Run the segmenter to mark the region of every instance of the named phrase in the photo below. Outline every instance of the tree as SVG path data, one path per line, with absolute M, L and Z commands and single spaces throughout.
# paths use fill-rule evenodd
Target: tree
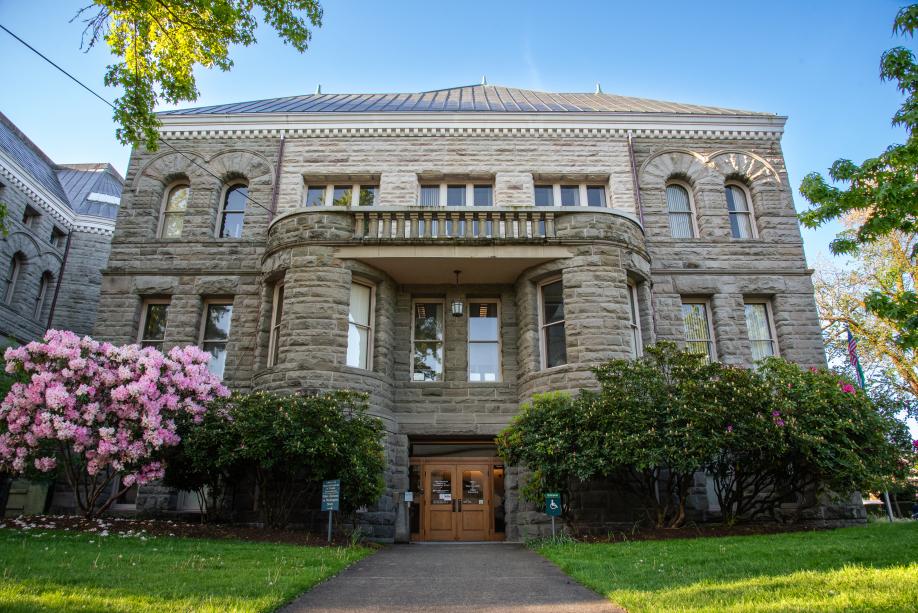
M 65 331 L 49 330 L 43 341 L 5 350 L 6 371 L 22 379 L 13 384 L 0 406 L 0 469 L 19 476 L 31 469 L 47 474 L 61 466 L 83 516 L 92 517 L 102 513 L 129 488 L 163 477 L 162 451 L 179 443 L 175 420 L 183 414 L 200 421 L 212 399 L 229 393 L 206 368 L 210 355 L 193 346 L 172 349 L 166 356 L 156 350 L 135 345 L 115 346 Z
M 882 240 L 892 233 L 907 237 L 918 232 L 918 92 L 918 64 L 913 53 L 904 47 L 895 47 L 882 55 L 880 75 L 883 81 L 895 81 L 905 100 L 892 119 L 893 125 L 904 127 L 908 135 L 905 144 L 893 145 L 877 156 L 858 165 L 847 159 L 839 159 L 830 167 L 828 179 L 845 187 L 834 186 L 819 173 L 811 173 L 804 178 L 799 191 L 814 206 L 800 215 L 801 222 L 810 229 L 852 213 L 858 214 L 859 224 L 840 234 L 830 245 L 834 254 L 857 254 L 862 248 Z M 918 295 L 914 284 L 882 288 L 871 288 L 864 300 L 865 307 L 880 317 L 895 324 L 894 342 L 904 348 L 918 348 Z M 918 5 L 911 5 L 900 10 L 895 19 L 893 32 L 902 36 L 912 37 L 918 24 Z M 913 265 L 918 257 L 918 243 L 912 242 L 905 256 Z
M 116 135 L 121 142 L 156 151 L 159 121 L 154 111 L 157 104 L 196 100 L 199 94 L 193 72 L 196 66 L 229 71 L 234 64 L 228 53 L 231 45 L 249 46 L 256 43 L 255 31 L 258 25 L 256 8 L 264 21 L 277 31 L 283 41 L 303 53 L 312 35 L 308 26 L 321 27 L 322 10 L 318 0 L 93 0 L 90 5 L 80 10 L 75 17 L 85 19 L 84 46 L 91 48 L 103 38 L 118 61 L 107 68 L 104 84 L 123 88 L 124 94 L 115 100 Z

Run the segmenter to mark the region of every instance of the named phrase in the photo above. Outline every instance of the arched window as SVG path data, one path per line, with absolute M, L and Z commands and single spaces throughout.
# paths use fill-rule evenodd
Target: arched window
M 4 301 L 7 305 L 12 304 L 15 296 L 17 282 L 19 278 L 25 259 L 21 252 L 17 252 L 11 259 L 6 280 L 6 290 L 4 296 Z
M 42 275 L 34 309 L 34 319 L 40 320 L 46 310 L 46 306 L 52 294 L 51 288 L 53 281 L 53 274 L 49 271 L 45 271 Z
M 165 238 L 178 238 L 182 236 L 184 216 L 186 212 L 190 194 L 190 187 L 186 184 L 181 184 L 175 186 L 169 191 L 162 210 L 160 226 L 160 237 Z
M 737 184 L 726 184 L 725 191 L 732 236 L 735 238 L 754 238 L 754 233 L 750 201 L 748 193 L 744 188 Z
M 682 185 L 676 184 L 670 184 L 666 186 L 666 196 L 671 234 L 672 238 L 692 238 L 695 236 L 692 216 L 692 209 L 690 199 L 688 192 Z
M 247 186 L 243 184 L 230 186 L 227 190 L 223 202 L 219 218 L 219 227 L 218 238 L 241 238 L 242 234 L 244 217 L 248 195 L 248 190 Z

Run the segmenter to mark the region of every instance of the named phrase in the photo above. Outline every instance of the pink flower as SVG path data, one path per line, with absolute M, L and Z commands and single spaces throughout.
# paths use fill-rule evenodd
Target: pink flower
M 728 424 L 726 428 L 726 432 L 728 433 L 732 433 L 734 428 L 732 424 Z
M 855 387 L 851 384 L 843 381 L 839 381 L 839 385 L 844 393 L 855 394 Z

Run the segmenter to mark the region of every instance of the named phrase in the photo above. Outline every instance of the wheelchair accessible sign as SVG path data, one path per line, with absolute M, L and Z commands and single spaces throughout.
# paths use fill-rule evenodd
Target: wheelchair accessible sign
M 555 517 L 559 517 L 561 514 L 561 497 L 560 493 L 545 493 L 545 511 L 548 516 Z

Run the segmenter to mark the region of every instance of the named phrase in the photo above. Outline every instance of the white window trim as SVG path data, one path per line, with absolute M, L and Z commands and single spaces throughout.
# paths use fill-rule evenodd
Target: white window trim
M 214 237 L 220 240 L 243 240 L 243 236 L 237 237 L 220 237 L 224 211 L 225 213 L 226 200 L 229 192 L 232 188 L 242 186 L 249 190 L 249 183 L 243 179 L 235 179 L 225 184 L 221 192 L 216 222 L 214 230 Z M 246 198 L 246 204 L 243 213 L 243 220 L 242 231 L 244 234 L 245 224 L 245 218 L 249 212 L 248 198 Z
M 681 187 L 686 191 L 688 198 L 693 235 L 692 237 L 673 237 L 670 232 L 669 238 L 673 240 L 691 240 L 700 238 L 700 234 L 697 217 L 697 210 L 694 195 L 694 191 L 691 185 L 684 181 L 676 179 L 666 181 L 663 192 L 664 197 L 663 200 L 664 209 L 666 212 L 668 223 L 670 214 L 668 202 L 666 195 L 666 188 L 675 185 Z
M 537 208 L 543 209 L 554 208 L 563 208 L 567 209 L 574 208 L 611 208 L 610 195 L 610 191 L 607 184 L 592 182 L 579 183 L 577 182 L 533 182 L 533 194 L 532 205 Z M 561 196 L 561 186 L 578 186 L 579 205 L 575 206 L 563 206 Z M 552 187 L 552 206 L 535 205 L 535 187 L 544 187 Z M 594 187 L 603 188 L 603 194 L 604 204 L 599 207 L 590 207 L 588 203 L 588 188 L 596 188 Z
M 376 300 L 376 285 L 370 281 L 357 277 L 352 277 L 352 285 L 360 285 L 370 289 L 369 312 L 367 331 L 368 332 L 367 345 L 367 364 L 365 370 L 369 371 L 373 371 L 374 365 L 375 343 L 375 322 Z M 357 366 L 348 366 L 355 369 L 364 370 L 364 368 Z M 353 324 L 358 327 L 364 327 L 359 324 Z M 348 321 L 348 329 L 352 323 Z M 346 353 L 345 355 L 345 365 L 346 363 Z
M 12 260 L 10 263 L 10 272 L 4 297 L 4 302 L 6 305 L 10 305 L 14 302 L 16 287 L 23 268 L 24 258 L 18 257 L 17 258 L 18 252 L 12 256 Z
M 491 182 L 483 181 L 472 182 L 464 181 L 438 182 L 419 181 L 417 188 L 416 206 L 427 209 L 436 208 L 488 208 L 484 206 L 478 206 L 474 204 L 474 190 L 475 186 L 486 186 L 491 188 L 491 197 L 492 201 L 491 208 L 496 207 L 495 190 L 495 185 L 493 179 Z M 448 186 L 457 186 L 464 185 L 466 190 L 465 195 L 465 204 L 461 207 L 454 205 L 447 205 Z M 439 195 L 437 207 L 425 205 L 421 206 L 421 187 L 439 187 Z
M 468 313 L 466 329 L 467 369 L 467 382 L 471 384 L 490 384 L 503 382 L 502 372 L 503 362 L 502 355 L 503 351 L 502 334 L 502 312 L 500 300 L 495 298 L 484 298 L 480 299 L 465 299 L 468 305 Z M 471 381 L 471 368 L 469 347 L 473 344 L 493 344 L 495 341 L 473 341 L 469 338 L 470 334 L 471 316 L 471 305 L 473 302 L 477 304 L 496 304 L 497 332 L 497 341 L 496 339 L 498 353 L 497 374 L 495 381 Z
M 746 304 L 763 304 L 765 307 L 769 330 L 771 337 L 772 348 L 774 357 L 780 357 L 780 351 L 773 313 L 773 309 L 770 300 L 766 298 L 750 298 L 744 300 L 744 308 Z M 751 339 L 750 336 L 747 322 L 747 339 L 750 343 L 750 348 L 753 340 L 761 340 L 759 339 Z M 744 322 L 745 324 L 745 315 Z
M 440 383 L 445 382 L 446 374 L 446 312 L 445 308 L 446 304 L 446 300 L 441 298 L 416 298 L 411 300 L 411 314 L 410 327 L 411 325 L 409 364 L 410 369 L 409 374 L 411 383 L 423 384 Z M 436 381 L 419 381 L 414 379 L 415 327 L 416 307 L 417 303 L 437 304 L 441 305 L 443 337 L 441 341 L 432 341 L 424 340 L 418 342 L 440 342 L 442 349 L 442 353 L 440 379 Z
M 156 234 L 156 238 L 163 239 L 164 220 L 169 198 L 174 190 L 180 187 L 188 187 L 188 193 L 189 205 L 192 194 L 190 183 L 186 180 L 178 180 L 172 182 L 167 186 L 163 196 L 160 208 L 159 216 Z M 166 237 L 165 240 L 175 240 L 182 237 Z M 188 205 L 186 205 L 186 210 L 183 214 L 183 222 L 188 209 Z M 183 232 L 184 234 L 184 225 Z
M 303 204 L 304 208 L 319 208 L 314 206 L 307 207 L 306 202 L 310 188 L 321 188 L 325 190 L 322 206 L 340 208 L 333 205 L 335 186 L 346 186 L 351 188 L 352 198 L 351 208 L 377 206 L 380 198 L 380 183 L 378 182 L 350 183 L 343 182 L 335 183 L 304 183 Z M 377 191 L 374 203 L 370 205 L 360 205 L 359 200 L 361 186 L 366 187 L 375 187 Z
M 628 280 L 627 284 L 629 300 L 631 308 L 631 313 L 633 313 L 633 321 L 628 322 L 632 332 L 631 337 L 633 345 L 633 359 L 640 358 L 643 354 L 643 341 L 641 329 L 641 322 L 640 303 L 638 299 L 638 288 L 635 282 Z
M 167 305 L 166 324 L 168 327 L 168 307 L 171 303 L 171 298 L 167 297 L 161 297 L 159 298 L 147 298 L 142 301 L 141 306 L 141 312 L 136 341 L 138 345 L 141 345 L 145 339 L 143 337 L 147 317 L 148 305 L 163 304 Z M 164 344 L 163 349 L 165 349 L 165 330 L 164 333 L 164 337 L 161 342 Z
M 545 286 L 558 282 L 562 282 L 562 300 L 564 287 L 562 276 L 554 276 L 539 282 L 537 286 L 538 313 L 540 360 L 540 370 L 548 370 L 565 366 L 569 363 L 566 358 L 564 363 L 550 368 L 546 366 L 547 351 L 546 350 L 546 338 L 545 333 L 548 326 L 545 323 L 544 302 L 543 291 Z M 567 354 L 566 313 L 565 307 L 565 318 L 559 322 L 555 322 L 549 325 L 558 325 L 563 324 L 565 328 L 565 354 Z
M 739 181 L 735 180 L 725 181 L 724 188 L 725 193 L 727 187 L 736 187 L 742 190 L 746 199 L 748 210 L 748 214 L 751 235 L 748 237 L 733 237 L 731 224 L 731 237 L 735 240 L 754 240 L 758 239 L 757 225 L 756 220 L 752 196 L 750 191 L 746 185 Z M 727 207 L 728 221 L 728 225 L 730 220 L 730 215 L 737 214 L 729 211 L 726 201 L 726 192 L 724 196 L 725 207 Z
M 201 314 L 201 322 L 198 337 L 198 347 L 204 350 L 204 344 L 205 340 L 204 336 L 206 328 L 208 310 L 210 305 L 231 306 L 230 336 L 232 333 L 232 308 L 234 305 L 234 300 L 231 298 L 208 298 L 203 301 L 203 308 Z M 225 341 L 228 349 L 229 345 L 229 338 Z M 221 373 L 220 377 L 222 381 L 224 373 Z M 224 342 L 222 341 L 211 341 L 214 342 Z
M 681 305 L 701 304 L 705 306 L 706 324 L 708 329 L 710 350 L 709 355 L 710 362 L 718 361 L 718 355 L 713 325 L 713 312 L 710 300 L 705 298 L 687 298 L 683 297 L 680 303 L 680 317 L 682 322 L 683 338 L 683 342 L 703 342 L 696 339 L 691 339 L 685 338 L 685 322 L 682 310 Z
M 270 304 L 271 314 L 269 333 L 268 353 L 267 360 L 267 367 L 273 367 L 280 361 L 279 346 L 277 349 L 277 359 L 275 359 L 276 346 L 280 341 L 280 327 L 283 322 L 283 309 L 281 315 L 281 320 L 277 322 L 277 313 L 278 299 L 281 289 L 285 284 L 284 280 L 279 280 L 274 285 L 272 292 L 272 299 Z

